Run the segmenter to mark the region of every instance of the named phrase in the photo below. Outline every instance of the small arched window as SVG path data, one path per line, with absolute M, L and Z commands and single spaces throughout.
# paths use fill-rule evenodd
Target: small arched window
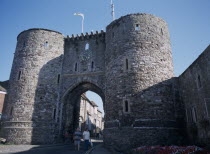
M 85 48 L 85 50 L 89 50 L 89 43 L 86 43 Z
M 77 67 L 78 67 L 76 62 L 75 65 L 75 73 L 77 71 Z
M 49 44 L 47 40 L 44 45 L 45 48 L 48 48 Z
M 140 30 L 140 25 L 138 24 L 135 25 L 135 30 L 138 31 Z

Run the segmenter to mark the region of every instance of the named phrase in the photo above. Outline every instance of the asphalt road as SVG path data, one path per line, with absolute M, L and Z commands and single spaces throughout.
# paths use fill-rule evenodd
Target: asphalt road
M 25 151 L 21 152 L 9 153 L 4 153 L 7 154 L 83 154 L 85 153 L 84 148 L 83 142 L 81 145 L 80 151 L 75 150 L 74 147 L 75 149 L 74 145 L 70 144 L 72 145 L 61 145 L 57 146 L 43 147 L 39 148 L 41 147 L 30 148 L 32 149 Z M 97 143 L 94 144 L 94 145 L 95 146 Z

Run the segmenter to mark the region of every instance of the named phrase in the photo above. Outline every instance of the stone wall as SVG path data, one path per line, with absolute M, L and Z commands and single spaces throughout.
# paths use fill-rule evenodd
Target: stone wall
M 101 33 L 86 35 L 77 36 L 76 38 L 72 37 L 70 38 L 66 37 L 65 42 L 64 57 L 62 67 L 62 78 L 61 95 L 64 96 L 66 92 L 67 92 L 73 87 L 83 82 L 90 82 L 95 84 L 103 89 L 104 89 L 104 78 L 103 80 L 105 65 L 104 55 L 105 49 L 105 33 L 102 31 Z M 90 47 L 86 50 L 86 45 Z
M 97 31 L 94 35 L 93 33 L 74 37 L 75 36 L 65 38 L 65 42 L 64 57 L 62 67 L 62 81 L 60 89 L 61 102 L 60 107 L 60 119 L 61 125 L 59 130 L 64 131 L 67 129 L 71 130 L 71 133 L 78 125 L 79 117 L 80 99 L 81 95 L 88 90 L 91 90 L 99 95 L 104 99 L 105 79 L 104 75 L 105 75 L 105 63 L 104 56 L 106 43 L 105 45 L 105 34 L 102 30 L 99 34 Z
M 195 144 L 196 142 L 202 144 L 209 144 L 210 140 L 210 87 L 209 89 L 210 81 L 210 46 L 208 46 L 202 54 L 179 76 L 180 90 L 181 96 L 185 106 L 185 113 L 186 111 L 185 121 L 187 125 L 188 135 L 190 142 Z
M 162 129 L 149 137 L 154 141 L 148 140 L 148 144 L 161 143 L 167 142 L 167 139 L 161 141 L 160 136 L 172 136 L 172 134 L 168 134 L 168 129 L 176 131 L 176 122 L 173 95 L 173 87 L 171 79 L 173 76 L 173 68 L 169 34 L 166 22 L 159 18 L 148 14 L 131 14 L 114 21 L 109 25 L 107 26 L 106 43 L 106 53 L 105 57 L 106 67 L 106 113 L 107 115 L 105 121 L 105 143 L 109 143 L 113 142 L 120 147 L 126 148 L 127 145 L 132 147 L 139 143 L 140 146 L 145 141 L 144 136 L 147 138 L 147 132 L 154 131 L 158 129 Z M 122 137 L 115 138 L 117 133 L 122 131 Z M 135 139 L 134 136 L 142 136 L 141 138 Z M 134 131 L 128 131 L 129 129 Z
M 90 90 L 98 94 L 104 102 L 105 118 L 104 141 L 106 145 L 116 145 L 117 150 L 123 150 L 144 144 L 150 145 L 157 144 L 169 144 L 168 138 L 178 137 L 179 127 L 176 120 L 182 118 L 180 107 L 181 107 L 177 94 L 177 79 L 173 78 L 173 68 L 172 57 L 169 34 L 166 22 L 159 18 L 148 14 L 130 14 L 113 21 L 106 29 L 106 34 L 104 31 L 88 34 L 83 34 L 65 38 L 59 33 L 54 31 L 43 29 L 33 29 L 22 32 L 19 36 L 10 78 L 10 86 L 8 104 L 5 109 L 4 126 L 2 134 L 8 141 L 20 144 L 45 144 L 58 142 L 65 131 L 70 130 L 72 133 L 78 125 L 79 119 L 80 98 L 83 93 Z M 173 140 L 169 143 L 176 143 Z
M 10 77 L 10 88 L 8 91 L 8 102 L 6 105 L 4 112 L 4 122 L 3 126 L 2 137 L 7 138 L 9 142 L 12 142 L 18 144 L 27 144 L 52 143 L 54 139 L 54 134 L 52 133 L 54 130 L 54 109 L 56 108 L 57 100 L 57 92 L 58 88 L 57 77 L 61 70 L 61 62 L 62 58 L 61 55 L 63 52 L 63 35 L 57 32 L 49 30 L 43 29 L 30 29 L 19 34 L 17 41 L 17 45 Z

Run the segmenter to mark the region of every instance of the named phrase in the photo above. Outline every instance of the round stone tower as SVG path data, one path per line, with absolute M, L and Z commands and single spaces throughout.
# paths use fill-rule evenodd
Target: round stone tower
M 50 132 L 54 130 L 53 125 L 55 121 L 56 113 L 57 90 L 56 90 L 58 86 L 57 81 L 57 76 L 61 70 L 60 68 L 61 64 L 61 54 L 63 54 L 63 50 L 64 38 L 62 34 L 58 32 L 50 30 L 44 29 L 30 29 L 20 33 L 17 38 L 17 45 L 10 77 L 10 87 L 8 95 L 8 98 L 4 112 L 4 120 L 3 129 L 2 133 L 3 137 L 7 138 L 9 142 L 17 144 L 31 144 L 52 142 L 53 135 L 46 137 L 49 133 L 42 131 L 42 128 Z M 52 124 L 49 126 L 44 126 L 46 120 Z M 36 137 L 40 139 L 36 143 Z M 51 91 L 51 95 L 47 95 L 50 93 Z M 45 135 L 46 139 L 43 139 Z
M 104 137 L 105 144 L 117 145 L 116 148 L 125 149 L 141 145 L 155 145 L 167 142 L 168 138 L 171 135 L 175 133 L 176 127 L 174 106 L 174 102 L 172 94 L 172 85 L 170 80 L 173 76 L 173 67 L 170 40 L 168 29 L 166 22 L 160 18 L 147 14 L 129 14 L 114 21 L 106 28 L 106 50 L 105 54 L 106 78 L 106 95 L 105 93 L 106 102 L 105 107 L 106 111 Z

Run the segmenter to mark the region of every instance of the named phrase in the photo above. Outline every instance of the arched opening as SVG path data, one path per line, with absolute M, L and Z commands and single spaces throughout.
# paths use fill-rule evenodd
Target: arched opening
M 49 45 L 48 41 L 46 41 L 44 45 L 45 49 L 47 49 Z
M 87 82 L 78 85 L 67 92 L 67 93 L 63 98 L 62 120 L 61 127 L 61 134 L 65 134 L 67 132 L 71 136 L 78 127 L 80 128 L 82 132 L 87 128 L 90 131 L 91 137 L 97 137 L 97 138 L 101 137 L 102 132 L 104 127 L 104 98 L 104 94 L 103 90 L 94 84 Z
M 89 50 L 89 43 L 86 43 L 85 46 L 85 50 Z

